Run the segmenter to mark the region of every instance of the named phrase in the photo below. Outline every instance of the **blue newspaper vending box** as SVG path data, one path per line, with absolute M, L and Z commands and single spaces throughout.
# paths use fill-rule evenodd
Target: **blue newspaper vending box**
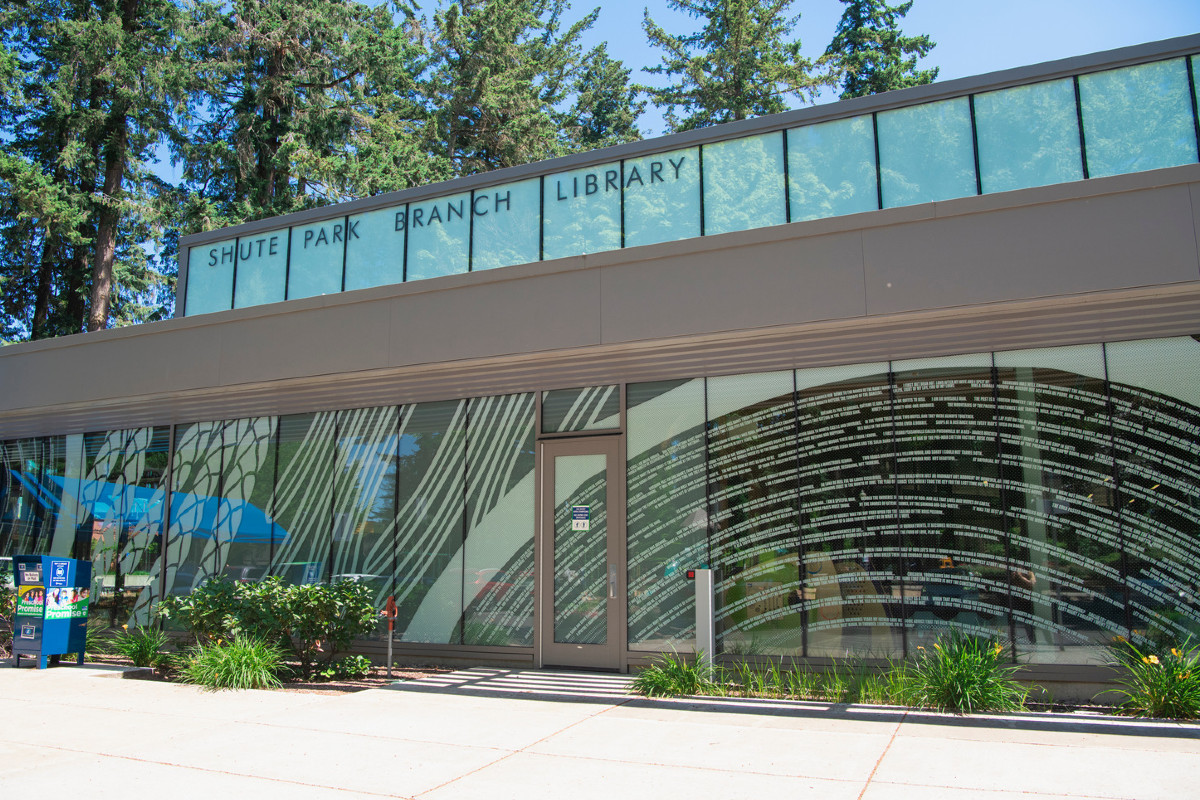
M 87 561 L 51 556 L 14 556 L 13 563 L 18 596 L 13 631 L 13 667 L 18 666 L 22 657 L 38 658 L 38 668 L 45 668 L 49 657 L 77 653 L 77 663 L 83 664 L 86 638 L 86 627 L 92 563 Z

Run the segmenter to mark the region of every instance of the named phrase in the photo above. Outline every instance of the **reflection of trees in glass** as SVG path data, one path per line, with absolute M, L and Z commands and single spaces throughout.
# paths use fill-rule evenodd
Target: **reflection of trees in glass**
M 1195 162 L 1197 158 L 1197 142 L 1186 65 L 1183 58 L 1084 75 L 1078 80 L 1090 178 L 1166 167 Z
M 982 192 L 988 193 L 1083 179 L 1073 80 L 1063 79 L 975 95 L 974 102 Z
M 468 256 L 470 229 L 471 196 L 468 192 L 427 202 L 410 204 L 408 212 L 408 243 L 407 280 L 414 280 L 467 272 Z
M 795 221 L 815 219 L 873 210 L 878 208 L 874 137 L 871 116 L 863 116 L 810 125 L 788 131 L 788 170 L 791 219 Z
M 613 162 L 568 172 L 545 176 L 543 191 L 543 240 L 544 258 L 549 259 L 611 250 L 620 247 L 620 207 L 621 163 Z
M 703 145 L 703 178 L 705 231 L 708 235 L 786 223 L 786 205 L 783 175 L 783 139 L 781 131 L 762 135 Z
M 633 246 L 700 236 L 699 148 L 689 148 L 625 161 L 625 246 Z
M 877 115 L 883 207 L 887 208 L 974 195 L 976 191 L 973 143 L 968 99 L 964 97 L 882 112 Z
M 480 211 L 488 212 L 474 216 L 472 236 L 472 269 L 476 271 L 517 264 L 536 262 L 539 257 L 540 197 L 540 180 L 536 179 L 497 186 L 475 192 L 475 201 Z

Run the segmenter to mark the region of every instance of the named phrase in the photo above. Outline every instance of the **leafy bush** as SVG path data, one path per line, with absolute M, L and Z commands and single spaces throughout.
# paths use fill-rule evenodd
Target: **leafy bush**
M 278 612 L 304 670 L 308 673 L 324 651 L 326 665 L 332 664 L 337 653 L 344 650 L 358 637 L 371 633 L 379 620 L 373 604 L 373 591 L 367 584 L 348 581 L 343 581 L 330 585 L 318 584 L 287 586 Z
M 668 655 L 664 654 L 654 660 L 651 664 L 636 675 L 631 685 L 632 691 L 645 696 L 671 697 L 715 693 L 717 688 L 710 676 L 710 666 L 703 654 L 698 654 L 694 662 L 690 662 L 684 657 L 677 654 Z
M 369 657 L 362 655 L 352 655 L 338 659 L 316 673 L 318 677 L 324 680 L 360 679 L 367 676 L 373 668 L 373 663 Z
M 895 685 L 897 699 L 904 705 L 965 713 L 1011 711 L 1022 709 L 1030 690 L 1011 678 L 1018 666 L 1000 664 L 1004 649 L 998 642 L 969 637 L 956 631 L 950 637 L 942 637 L 929 649 L 919 648 L 916 659 L 897 668 L 899 672 Z
M 221 639 L 227 640 L 242 636 L 248 636 L 283 643 L 287 628 L 283 619 L 289 586 L 278 577 L 271 577 L 257 583 L 233 581 L 223 576 L 214 576 L 194 589 L 190 594 L 169 596 L 160 601 L 157 612 L 163 619 L 180 624 L 192 634 L 198 644 L 205 644 Z
M 137 628 L 133 630 L 123 629 L 112 638 L 111 645 L 113 651 L 128 658 L 138 667 L 157 667 L 164 661 L 166 654 L 161 652 L 168 642 L 168 637 L 161 631 L 145 628 Z
M 1124 673 L 1117 682 L 1128 688 L 1120 692 L 1127 698 L 1121 707 L 1124 712 L 1134 716 L 1179 719 L 1200 719 L 1200 645 L 1194 645 L 1188 639 L 1160 653 L 1150 651 L 1144 652 L 1127 641 L 1121 640 L 1111 649 L 1114 660 Z
M 222 577 L 215 577 L 202 584 L 188 595 L 168 597 L 161 601 L 158 612 L 164 619 L 173 620 L 187 628 L 199 644 L 248 637 L 292 648 L 305 674 L 311 674 L 318 663 L 332 665 L 338 653 L 345 650 L 356 638 L 373 632 L 378 620 L 371 588 L 366 584 L 347 581 L 331 584 L 291 585 L 274 576 L 255 584 L 234 582 Z
M 247 636 L 236 638 L 228 643 L 220 641 L 197 646 L 188 657 L 180 671 L 180 677 L 184 682 L 197 684 L 213 690 L 222 689 L 259 689 L 278 688 L 281 684 L 279 675 L 285 668 L 286 653 L 275 644 L 255 637 Z
M 8 585 L 0 573 L 0 658 L 6 658 L 11 656 L 13 633 L 13 626 L 16 604 L 16 594 L 14 588 Z

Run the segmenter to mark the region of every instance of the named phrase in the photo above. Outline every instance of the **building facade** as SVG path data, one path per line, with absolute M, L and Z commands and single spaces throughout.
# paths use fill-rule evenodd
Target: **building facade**
M 355 579 L 398 601 L 397 649 L 412 655 L 623 669 L 656 653 L 695 647 L 694 592 L 685 571 L 704 565 L 716 569 L 718 652 L 802 659 L 903 657 L 949 630 L 1000 638 L 1035 675 L 1087 677 L 1117 635 L 1145 644 L 1200 634 L 1200 131 L 1197 113 L 1200 37 L 1193 36 L 704 129 L 184 238 L 175 320 L 0 349 L 0 554 L 51 553 L 94 559 L 97 609 L 117 621 L 145 621 L 158 597 L 188 591 L 212 575 L 303 582 Z

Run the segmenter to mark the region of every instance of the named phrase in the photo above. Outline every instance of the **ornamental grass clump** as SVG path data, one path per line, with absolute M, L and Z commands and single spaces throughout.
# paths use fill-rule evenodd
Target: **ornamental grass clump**
M 130 659 L 135 667 L 159 667 L 167 657 L 162 651 L 168 643 L 168 637 L 164 632 L 149 628 L 136 628 L 132 630 L 124 628 L 111 639 L 109 645 L 112 651 Z
M 281 687 L 279 675 L 285 668 L 286 653 L 278 646 L 262 639 L 250 636 L 242 636 L 227 642 L 221 641 L 197 646 L 189 656 L 179 672 L 183 682 L 197 684 L 212 690 L 223 689 L 272 689 Z
M 974 638 L 955 632 L 948 637 L 942 637 L 928 649 L 918 648 L 917 657 L 903 666 L 901 676 L 894 684 L 897 699 L 904 705 L 963 713 L 1002 712 L 1022 710 L 1030 689 L 1011 678 L 1018 666 L 1001 664 L 1004 647 L 994 640 Z
M 657 658 L 647 667 L 639 672 L 631 684 L 632 692 L 651 697 L 671 697 L 696 695 L 713 693 L 716 688 L 710 676 L 712 669 L 703 654 L 697 654 L 695 661 L 691 663 L 684 657 L 677 654 L 665 655 Z
M 1127 688 L 1119 692 L 1127 698 L 1120 708 L 1123 713 L 1134 716 L 1174 719 L 1200 719 L 1200 645 L 1191 643 L 1190 638 L 1175 647 L 1165 648 L 1159 653 L 1143 651 L 1122 638 L 1111 650 L 1114 660 L 1123 673 L 1117 682 Z

